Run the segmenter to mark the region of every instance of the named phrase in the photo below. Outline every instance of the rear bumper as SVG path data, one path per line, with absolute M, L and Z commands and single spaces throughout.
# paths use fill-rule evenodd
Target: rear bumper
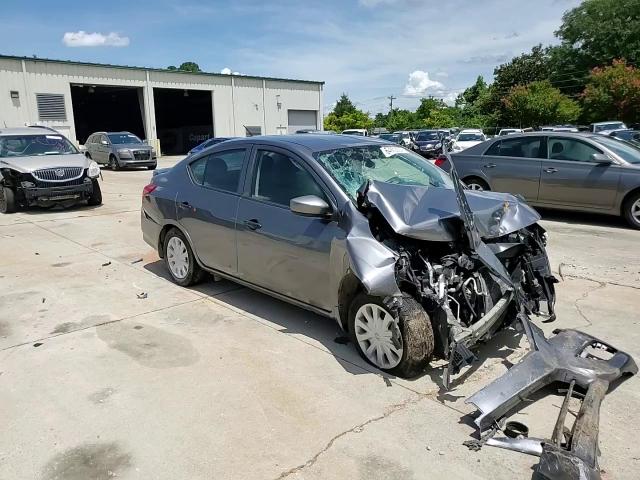
M 86 178 L 84 182 L 78 185 L 54 187 L 42 187 L 22 188 L 20 189 L 25 201 L 28 205 L 32 205 L 40 203 L 53 203 L 74 200 L 83 200 L 89 198 L 93 191 L 93 182 Z

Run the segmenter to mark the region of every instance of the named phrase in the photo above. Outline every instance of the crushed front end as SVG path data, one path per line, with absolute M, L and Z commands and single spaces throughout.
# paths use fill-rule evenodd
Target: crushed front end
M 528 312 L 546 315 L 549 320 L 554 320 L 555 282 L 546 253 L 546 233 L 536 222 L 539 217 L 514 197 L 503 194 L 475 195 L 474 199 L 486 246 L 509 278 L 507 282 L 499 277 L 471 245 L 462 219 L 454 192 L 450 190 L 400 186 L 372 182 L 360 191 L 358 207 L 368 218 L 371 231 L 376 240 L 396 253 L 395 277 L 399 290 L 412 295 L 423 307 L 430 317 L 436 340 L 435 354 L 449 361 L 444 380 L 446 386 L 451 376 L 474 360 L 473 346 L 490 338 L 498 331 L 511 325 L 515 321 L 518 311 L 513 283 L 517 285 Z
M 25 206 L 38 206 L 47 207 L 57 204 L 72 204 L 79 201 L 89 199 L 93 191 L 93 183 L 85 168 L 79 167 L 59 167 L 36 170 L 31 172 L 20 172 L 4 168 L 2 172 L 5 185 L 14 189 L 16 193 L 16 199 L 19 204 Z

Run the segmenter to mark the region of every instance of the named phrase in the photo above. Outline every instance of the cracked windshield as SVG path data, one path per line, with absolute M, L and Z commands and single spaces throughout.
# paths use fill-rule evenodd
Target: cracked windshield
M 432 165 L 421 157 L 401 147 L 386 145 L 379 146 L 351 147 L 316 153 L 315 157 L 329 172 L 351 198 L 355 199 L 358 190 L 365 182 L 375 180 L 393 184 L 445 188 L 453 188 L 451 180 L 443 171 Z

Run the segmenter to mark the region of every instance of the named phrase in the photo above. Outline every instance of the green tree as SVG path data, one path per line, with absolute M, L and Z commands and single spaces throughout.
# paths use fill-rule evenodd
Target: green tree
M 177 67 L 173 65 L 171 65 L 167 67 L 167 70 L 173 71 L 177 70 Z
M 456 110 L 455 108 L 442 108 L 432 110 L 429 115 L 424 121 L 424 127 L 429 128 L 446 128 L 458 126 L 455 118 Z
M 482 76 L 478 76 L 475 83 L 470 87 L 464 90 L 464 92 L 457 96 L 455 103 L 457 107 L 466 108 L 473 107 L 482 95 L 486 94 L 488 88 L 487 84 Z
M 386 128 L 390 131 L 395 131 L 409 129 L 422 128 L 422 123 L 416 113 L 405 109 L 395 109 L 388 114 Z
M 178 69 L 182 71 L 193 72 L 200 72 L 202 71 L 197 63 L 188 61 L 190 62 L 186 62 L 182 63 Z
M 445 103 L 441 100 L 433 97 L 427 98 L 421 98 L 419 107 L 415 111 L 417 118 L 423 120 L 429 117 L 432 111 L 442 109 L 446 107 Z
M 346 114 L 351 114 L 356 112 L 357 108 L 349 98 L 346 93 L 343 93 L 340 98 L 337 102 L 334 108 L 333 112 L 339 117 L 340 117 Z
M 610 119 L 618 119 L 630 123 L 640 122 L 640 69 L 630 66 L 623 60 L 613 61 L 613 66 L 593 69 L 589 77 L 587 85 L 582 96 L 583 100 L 583 106 L 586 120 L 595 121 Z
M 575 52 L 579 52 L 587 58 L 593 66 L 610 64 L 615 59 L 623 58 L 634 64 L 640 63 L 640 0 L 584 0 L 580 5 L 567 12 L 563 15 L 563 22 L 556 34 L 562 41 L 563 45 Z
M 354 112 L 345 114 L 339 117 L 335 112 L 332 112 L 325 117 L 323 122 L 324 130 L 340 132 L 347 129 L 357 128 L 364 129 L 369 129 L 373 127 L 374 122 L 368 115 L 368 114 L 358 110 Z
M 574 122 L 580 114 L 580 108 L 577 103 L 561 93 L 559 89 L 553 87 L 548 80 L 529 83 L 528 85 L 519 85 L 512 87 L 507 96 L 503 99 L 505 119 L 512 125 L 522 127 L 539 127 L 546 124 L 569 123 Z

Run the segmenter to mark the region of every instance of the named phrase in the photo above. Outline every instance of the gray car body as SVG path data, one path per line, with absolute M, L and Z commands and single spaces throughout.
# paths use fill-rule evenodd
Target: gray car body
M 507 192 L 523 196 L 529 205 L 549 208 L 620 215 L 622 206 L 627 198 L 640 189 L 640 165 L 627 163 L 614 152 L 591 139 L 595 134 L 559 132 L 535 132 L 494 138 L 452 156 L 458 173 L 463 181 L 472 177 L 479 178 L 488 184 L 491 190 Z M 547 151 L 546 158 L 535 158 L 496 156 L 485 154 L 494 143 L 502 141 L 523 137 L 561 138 L 576 139 L 591 145 L 612 159 L 612 164 L 607 164 L 550 159 Z M 449 163 L 445 162 L 441 167 L 447 172 L 450 168 Z
M 131 135 L 130 132 L 95 132 L 89 136 L 85 143 L 86 155 L 98 163 L 107 165 L 111 156 L 114 156 L 121 167 L 147 167 L 157 165 L 157 160 L 155 152 L 152 147 L 144 143 L 118 144 L 113 144 L 109 138 L 109 134 L 127 134 Z M 136 159 L 134 152 L 145 152 L 149 159 Z M 117 150 L 127 150 L 132 153 L 128 156 L 122 154 Z M 103 139 L 107 144 L 100 143 Z M 98 141 L 89 141 L 95 138 Z
M 380 141 L 354 136 L 330 135 L 296 135 L 229 140 L 182 161 L 170 170 L 159 171 L 154 177 L 155 191 L 142 199 L 141 223 L 144 240 L 163 256 L 163 238 L 170 227 L 177 227 L 184 233 L 193 248 L 198 263 L 206 269 L 282 299 L 336 319 L 343 327 L 348 306 L 344 304 L 342 292 L 359 282 L 372 295 L 385 297 L 401 295 L 394 275 L 397 253 L 376 240 L 371 232 L 369 221 L 332 177 L 313 157 L 314 152 L 346 147 L 380 145 Z M 419 231 L 429 231 L 439 241 L 451 240 L 451 221 L 460 220 L 456 193 L 453 189 L 398 186 L 372 181 L 366 194 L 371 205 L 387 205 L 380 210 L 390 224 L 408 237 L 421 238 Z M 250 197 L 251 175 L 257 149 L 265 149 L 286 154 L 309 171 L 324 192 L 333 212 L 331 216 L 323 218 L 301 216 L 286 208 Z M 194 184 L 186 166 L 204 155 L 246 148 L 239 190 L 234 194 Z M 478 192 L 471 201 L 480 218 L 498 218 L 492 212 L 504 210 L 505 202 L 514 206 L 513 213 L 505 216 L 495 225 L 485 224 L 485 231 L 492 230 L 496 235 L 526 227 L 540 218 L 535 212 L 512 195 Z M 251 220 L 260 222 L 260 230 L 253 230 L 245 223 Z M 439 205 L 427 208 L 435 200 Z

